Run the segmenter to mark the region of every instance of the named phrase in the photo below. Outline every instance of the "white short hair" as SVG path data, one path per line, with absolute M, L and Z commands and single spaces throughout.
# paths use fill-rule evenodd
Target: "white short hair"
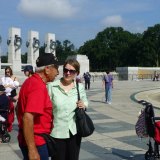
M 46 66 L 47 67 L 50 67 L 54 65 L 55 64 L 52 64 L 50 65 L 38 67 L 35 67 L 35 72 L 40 72 L 44 70 Z
M 46 66 L 41 66 L 43 67 L 35 67 L 35 72 L 40 72 L 44 70 Z

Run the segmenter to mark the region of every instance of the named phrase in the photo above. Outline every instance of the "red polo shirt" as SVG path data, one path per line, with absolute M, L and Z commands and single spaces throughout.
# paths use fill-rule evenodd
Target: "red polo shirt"
M 18 116 L 19 130 L 18 139 L 20 146 L 24 146 L 26 145 L 23 134 L 23 121 L 22 121 L 24 113 L 26 112 L 30 113 L 34 113 L 35 117 L 34 118 L 34 133 L 50 133 L 53 125 L 52 118 L 53 120 L 52 111 L 52 103 L 48 94 L 48 89 L 47 91 L 46 85 L 42 80 L 38 74 L 35 74 L 29 78 L 24 82 L 22 86 L 19 94 L 18 105 Z M 45 142 L 43 138 L 39 136 L 35 135 L 35 142 L 37 146 L 45 144 Z

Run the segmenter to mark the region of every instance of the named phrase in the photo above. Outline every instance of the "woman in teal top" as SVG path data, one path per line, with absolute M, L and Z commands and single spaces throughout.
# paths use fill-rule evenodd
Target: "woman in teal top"
M 75 111 L 76 107 L 83 108 L 89 107 L 88 106 L 88 102 L 83 84 L 79 83 L 79 87 L 80 95 L 81 100 L 79 102 L 77 99 L 77 92 L 75 79 L 77 75 L 78 75 L 80 70 L 80 66 L 77 60 L 72 59 L 68 59 L 65 63 L 63 67 L 63 77 L 59 80 L 52 82 L 48 84 L 48 90 L 53 104 L 54 126 L 53 131 L 52 129 L 51 136 L 55 139 L 57 147 L 57 152 L 56 157 L 52 158 L 55 160 L 77 160 L 79 159 L 79 155 L 81 140 L 81 138 L 77 133 L 76 125 L 75 120 Z

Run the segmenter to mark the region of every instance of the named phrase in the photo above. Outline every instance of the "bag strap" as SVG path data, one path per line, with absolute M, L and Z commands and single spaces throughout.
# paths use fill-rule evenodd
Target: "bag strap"
M 78 102 L 80 99 L 80 95 L 79 88 L 79 84 L 80 83 L 76 82 L 77 94 L 78 92 L 77 96 Z M 85 107 L 85 112 L 87 110 Z
M 40 136 L 44 138 L 45 139 L 47 135 L 50 135 L 46 133 L 34 133 L 34 135 Z
M 78 95 L 77 94 L 78 102 L 80 100 L 80 96 L 79 89 L 79 84 L 80 83 L 76 82 L 76 86 Z
M 44 133 L 34 133 L 34 135 L 44 136 L 42 135 L 46 133 Z

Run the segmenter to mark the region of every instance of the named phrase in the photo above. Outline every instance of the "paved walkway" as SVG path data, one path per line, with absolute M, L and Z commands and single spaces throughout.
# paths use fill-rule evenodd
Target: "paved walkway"
M 144 99 L 153 103 L 156 107 L 160 107 L 160 103 L 158 98 L 160 94 L 160 88 L 159 90 L 160 82 L 146 81 L 114 81 L 113 97 L 113 101 L 111 105 L 104 103 L 104 90 L 102 89 L 102 85 L 100 81 L 98 81 L 91 84 L 91 89 L 87 93 L 90 103 L 88 113 L 94 121 L 95 126 L 95 130 L 94 134 L 89 137 L 83 139 L 80 155 L 80 160 L 143 160 L 146 150 L 148 149 L 146 144 L 148 140 L 144 139 L 140 140 L 135 133 L 135 129 L 134 129 L 137 118 L 138 113 L 142 106 L 135 102 L 135 98 L 141 100 L 139 99 Z M 10 143 L 6 144 L 0 144 L 0 160 L 18 160 L 22 159 L 21 153 L 18 146 L 16 137 L 18 128 L 17 125 L 17 120 L 14 123 L 14 129 L 11 134 L 12 138 Z M 155 111 L 157 115 L 160 115 L 160 110 L 156 108 Z M 140 92 L 144 90 L 146 92 Z

